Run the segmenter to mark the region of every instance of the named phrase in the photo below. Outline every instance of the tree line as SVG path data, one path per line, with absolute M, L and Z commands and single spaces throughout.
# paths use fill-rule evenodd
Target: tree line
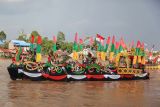
M 60 50 L 67 51 L 69 53 L 71 53 L 72 52 L 73 42 L 69 42 L 65 41 L 66 39 L 65 40 L 65 35 L 64 33 L 60 31 L 59 33 L 58 31 L 57 38 L 56 46 L 57 44 L 57 49 L 62 49 Z M 48 39 L 48 37 L 46 37 L 42 36 L 42 51 L 43 53 L 41 54 L 47 54 L 51 51 L 53 44 L 53 40 Z M 38 31 L 32 31 L 30 35 L 29 36 L 23 32 L 20 33 L 16 39 L 19 40 L 20 40 L 30 43 L 31 36 L 32 34 L 35 38 L 35 43 L 37 42 L 37 38 L 40 34 L 39 35 Z M 6 37 L 7 37 L 5 32 L 3 31 L 1 31 L 0 34 L 0 41 L 4 43 L 4 44 L 0 46 L 0 47 L 4 48 L 8 48 L 9 41 L 6 41 Z

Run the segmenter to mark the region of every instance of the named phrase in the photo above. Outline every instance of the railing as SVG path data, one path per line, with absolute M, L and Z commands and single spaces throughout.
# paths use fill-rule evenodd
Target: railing
M 148 70 L 160 70 L 160 65 L 146 65 L 145 69 Z
M 141 69 L 127 68 L 118 68 L 117 73 L 120 74 L 141 74 L 142 70 Z

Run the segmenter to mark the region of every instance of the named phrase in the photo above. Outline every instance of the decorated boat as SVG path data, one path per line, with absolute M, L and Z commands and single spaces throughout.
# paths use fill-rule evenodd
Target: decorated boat
M 89 47 L 85 46 L 82 39 L 81 38 L 78 44 L 78 36 L 76 32 L 75 39 L 73 46 L 73 50 L 71 54 L 65 55 L 63 56 L 57 53 L 56 41 L 56 37 L 54 37 L 53 42 L 53 47 L 50 52 L 48 56 L 48 59 L 46 63 L 43 63 L 41 57 L 41 47 L 42 41 L 41 36 L 38 36 L 37 43 L 35 47 L 34 44 L 34 36 L 31 37 L 31 44 L 28 56 L 28 58 L 24 59 L 21 58 L 22 51 L 21 47 L 18 49 L 15 57 L 11 64 L 8 68 L 9 75 L 12 80 L 22 79 L 22 80 L 26 79 L 33 80 L 41 80 L 64 81 L 100 81 L 123 80 L 130 80 L 145 79 L 149 79 L 149 73 L 145 71 L 145 63 L 144 48 L 143 44 L 141 44 L 139 40 L 137 43 L 137 47 L 135 48 L 132 47 L 129 51 L 127 48 L 122 38 L 121 38 L 120 42 L 115 42 L 115 37 L 113 36 L 111 45 L 110 43 L 110 37 L 107 38 L 106 42 L 106 46 L 104 46 L 104 42 L 105 38 L 104 39 L 101 35 L 97 34 L 97 38 L 101 40 L 96 44 L 95 50 L 92 46 L 93 44 L 93 40 L 91 37 Z

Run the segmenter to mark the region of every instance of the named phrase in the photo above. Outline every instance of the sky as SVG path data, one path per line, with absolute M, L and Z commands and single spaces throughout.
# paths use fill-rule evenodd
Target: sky
M 160 0 L 0 0 L 0 30 L 4 30 L 7 35 L 7 40 L 13 39 L 17 38 L 20 32 L 24 30 L 24 33 L 29 34 L 34 30 L 38 31 L 41 36 L 46 36 L 51 38 L 55 35 L 60 31 L 64 32 L 66 36 L 66 39 L 70 41 L 74 39 L 75 32 L 78 32 L 79 37 L 83 38 L 86 36 L 94 36 L 98 33 L 104 36 L 104 37 L 116 35 L 116 40 L 118 40 L 122 37 L 128 42 L 133 40 L 135 41 L 139 40 L 144 42 L 149 49 L 154 44 L 156 48 L 160 50 L 160 20 L 159 22 L 160 16 Z

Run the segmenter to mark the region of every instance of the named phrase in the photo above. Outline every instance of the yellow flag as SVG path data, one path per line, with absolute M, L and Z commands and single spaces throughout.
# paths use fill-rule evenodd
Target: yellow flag
M 141 64 L 142 63 L 144 66 L 145 64 L 145 57 L 143 55 L 142 60 Z
M 141 56 L 138 56 L 138 63 L 141 63 L 142 61 Z
M 36 53 L 36 62 L 41 62 L 42 56 L 41 58 L 41 53 Z
M 110 56 L 109 60 L 112 61 L 113 60 L 114 52 L 110 52 Z
M 116 57 L 116 62 L 115 60 L 116 66 L 118 66 L 120 57 L 120 54 L 117 54 Z
M 101 60 L 105 61 L 106 53 L 105 52 L 101 52 Z
M 136 64 L 137 60 L 137 56 L 134 56 L 133 60 L 133 64 Z
M 77 52 L 73 52 L 73 58 L 74 60 L 78 60 L 78 53 Z

